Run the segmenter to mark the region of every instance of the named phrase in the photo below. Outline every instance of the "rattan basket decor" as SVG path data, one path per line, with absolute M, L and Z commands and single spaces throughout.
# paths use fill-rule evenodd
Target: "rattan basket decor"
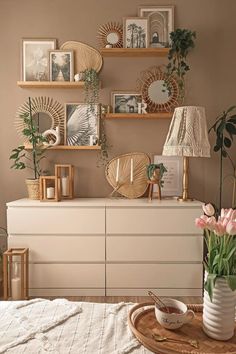
M 147 166 L 150 162 L 150 158 L 147 154 L 140 152 L 132 152 L 134 153 L 129 153 L 118 156 L 109 161 L 106 167 L 105 172 L 106 178 L 109 183 L 113 188 L 113 192 L 116 191 L 123 196 L 132 199 L 137 198 L 143 196 L 148 187 L 147 180 L 146 170 Z M 131 160 L 132 158 L 133 180 L 133 184 L 131 181 Z M 117 180 L 117 164 L 119 164 L 118 181 Z
M 29 199 L 35 200 L 39 200 L 40 198 L 39 180 L 40 179 L 26 179 L 25 182 L 27 187 L 28 195 Z
M 195 313 L 195 317 L 192 322 L 184 325 L 178 330 L 171 331 L 164 328 L 157 322 L 155 315 L 154 304 L 152 303 L 144 303 L 133 306 L 129 313 L 128 319 L 129 327 L 141 344 L 154 353 L 159 354 L 236 354 L 236 338 L 235 334 L 229 341 L 218 341 L 210 338 L 202 331 L 202 319 L 203 305 L 187 305 L 189 309 L 193 310 Z M 194 348 L 187 344 L 169 341 L 158 342 L 153 339 L 152 334 L 157 334 L 161 336 L 171 338 L 174 340 L 182 340 L 186 341 L 191 340 L 195 340 L 199 343 L 199 348 Z
M 85 71 L 87 69 L 93 69 L 97 71 L 98 72 L 100 71 L 102 67 L 103 61 L 101 54 L 94 48 L 88 45 L 81 42 L 73 41 L 67 41 L 61 45 L 60 49 L 67 50 L 73 50 L 74 52 L 74 70 L 75 74 Z

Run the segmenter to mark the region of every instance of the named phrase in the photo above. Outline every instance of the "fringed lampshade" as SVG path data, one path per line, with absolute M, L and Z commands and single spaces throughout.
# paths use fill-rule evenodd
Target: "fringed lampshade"
M 163 149 L 163 155 L 170 156 L 183 156 L 184 158 L 183 190 L 183 195 L 181 199 L 184 201 L 188 201 L 188 157 L 210 157 L 210 146 L 208 138 L 205 110 L 205 107 L 189 106 L 183 106 L 175 109 Z

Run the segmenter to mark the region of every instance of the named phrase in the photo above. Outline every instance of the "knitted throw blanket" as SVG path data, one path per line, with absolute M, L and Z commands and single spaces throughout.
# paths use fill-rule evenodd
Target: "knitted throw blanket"
M 0 302 L 0 353 L 15 354 L 114 354 L 149 354 L 150 352 L 140 345 L 129 329 L 127 321 L 129 311 L 133 304 L 120 303 L 118 304 L 105 304 L 74 302 L 70 302 L 64 299 L 58 299 L 51 301 L 43 299 L 33 299 L 35 300 L 16 302 Z

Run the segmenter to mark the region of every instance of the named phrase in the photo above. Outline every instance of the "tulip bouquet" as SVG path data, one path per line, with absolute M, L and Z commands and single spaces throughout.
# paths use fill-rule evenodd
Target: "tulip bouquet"
M 204 230 L 206 246 L 207 246 L 207 255 L 204 264 L 205 269 L 208 274 L 205 284 L 205 289 L 208 293 L 211 300 L 212 298 L 213 290 L 217 277 L 225 278 L 229 287 L 232 291 L 236 290 L 236 210 L 230 209 L 221 209 L 221 215 L 216 219 L 214 207 L 210 204 L 207 204 L 203 206 L 204 215 L 203 215 L 195 220 L 196 226 Z

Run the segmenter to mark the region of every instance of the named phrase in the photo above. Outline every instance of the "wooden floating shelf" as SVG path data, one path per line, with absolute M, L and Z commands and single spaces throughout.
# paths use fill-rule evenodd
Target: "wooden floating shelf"
M 54 89 L 56 88 L 61 89 L 65 88 L 66 89 L 75 89 L 84 88 L 84 83 L 83 81 L 73 82 L 60 82 L 40 81 L 17 81 L 17 85 L 22 88 L 43 88 Z
M 48 148 L 46 151 L 53 150 L 101 150 L 101 146 L 96 145 L 94 146 L 74 146 L 60 145 L 56 145 L 58 146 L 53 146 Z M 28 145 L 25 145 L 25 149 L 32 149 L 32 146 Z
M 171 119 L 173 114 L 173 112 L 160 112 L 158 113 L 149 113 L 145 114 L 127 113 L 108 113 L 103 117 L 106 119 L 135 119 L 139 120 L 150 119 Z
M 154 56 L 167 57 L 167 56 L 169 52 L 169 48 L 102 48 L 100 51 L 103 57 L 147 57 Z

